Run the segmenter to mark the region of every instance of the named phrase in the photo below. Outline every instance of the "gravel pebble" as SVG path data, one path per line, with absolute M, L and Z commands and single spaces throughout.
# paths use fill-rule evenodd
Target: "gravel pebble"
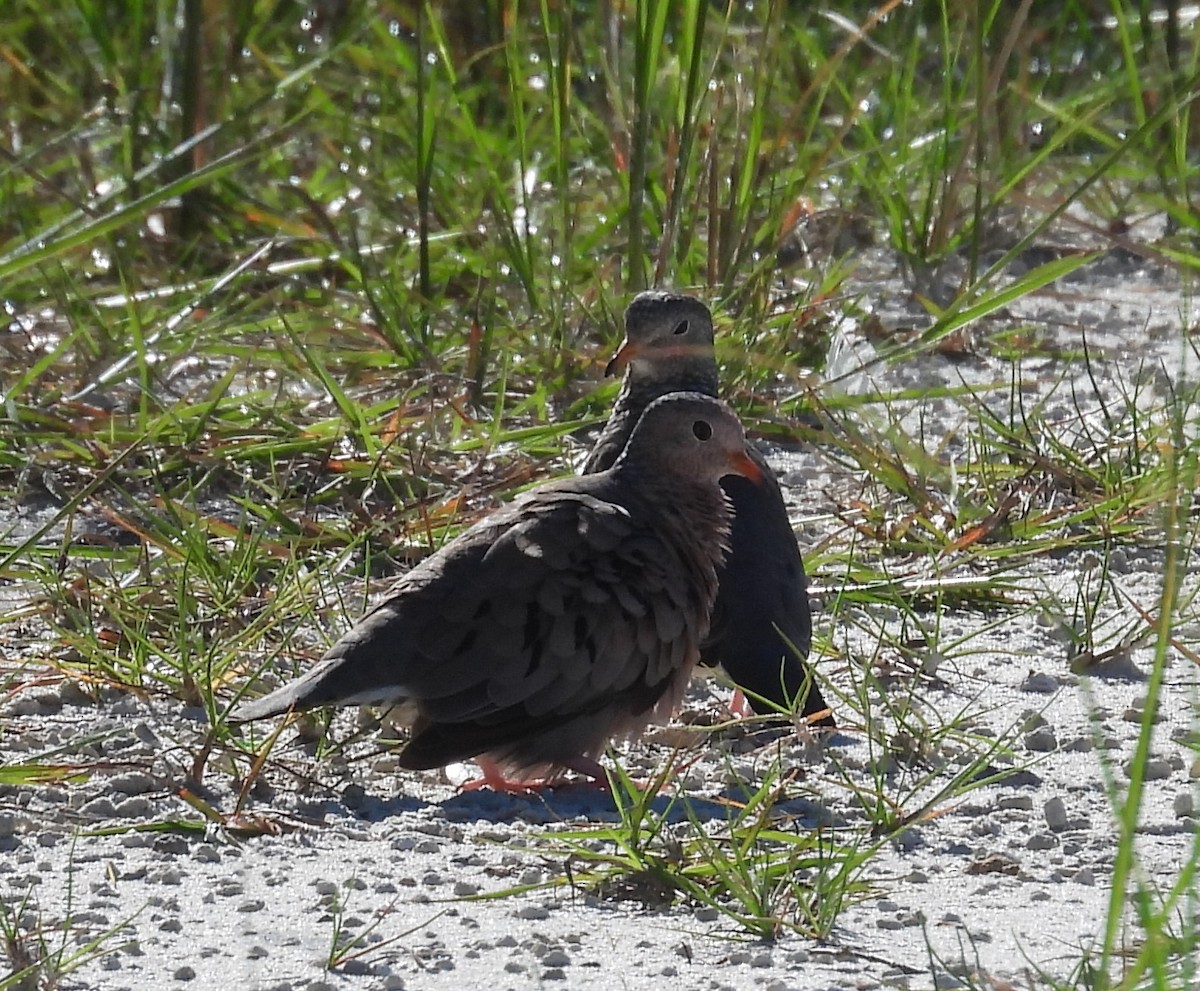
M 1172 770 L 1171 764 L 1166 760 L 1158 758 L 1151 758 L 1146 762 L 1143 773 L 1143 779 L 1147 781 L 1163 780 L 1170 777 Z M 1131 776 L 1133 768 L 1132 762 L 1125 762 L 1124 771 L 1127 777 Z
M 1043 807 L 1043 813 L 1046 823 L 1050 829 L 1057 832 L 1067 827 L 1068 822 L 1065 804 L 1061 797 L 1055 796 L 1048 800 Z
M 1053 752 L 1059 748 L 1054 731 L 1049 727 L 1042 727 L 1025 734 L 1023 742 L 1026 749 L 1032 752 L 1045 753 Z
M 515 912 L 516 917 L 523 920 L 530 920 L 535 921 L 549 918 L 550 913 L 548 908 L 543 905 L 528 905 L 522 907 Z
M 154 790 L 158 787 L 154 779 L 147 773 L 135 771 L 113 776 L 107 783 L 110 790 L 129 796 L 141 795 Z
M 1056 678 L 1052 675 L 1041 672 L 1030 671 L 1021 683 L 1021 691 L 1042 694 L 1051 694 L 1058 690 L 1060 686 Z

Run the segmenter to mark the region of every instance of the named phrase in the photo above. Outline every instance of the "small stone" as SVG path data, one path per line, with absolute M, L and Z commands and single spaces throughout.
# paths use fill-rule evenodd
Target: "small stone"
M 1085 867 L 1076 872 L 1072 879 L 1077 883 L 1086 886 L 1094 886 L 1095 882 L 1094 872 L 1089 868 Z
M 237 910 L 240 913 L 251 913 L 261 911 L 265 906 L 265 901 L 258 899 L 252 899 L 244 902 L 238 905 Z
M 1172 769 L 1168 761 L 1158 758 L 1151 758 L 1146 761 L 1143 773 L 1143 780 L 1149 781 L 1162 780 L 1170 777 Z M 1134 765 L 1131 760 L 1124 765 L 1124 770 L 1127 777 L 1131 777 Z
M 1026 811 L 1031 811 L 1033 807 L 1033 798 L 1029 795 L 1009 795 L 998 798 L 997 807 L 1001 809 L 1012 809 Z
M 178 981 L 190 981 L 196 978 L 196 972 L 192 967 L 185 965 L 176 969 L 173 974 L 173 978 Z
M 1048 727 L 1041 727 L 1025 735 L 1023 743 L 1028 751 L 1046 753 L 1055 751 L 1058 746 L 1056 737 L 1052 729 Z
M 461 880 L 455 883 L 453 890 L 454 895 L 458 897 L 468 897 L 477 894 L 480 889 L 480 885 Z
M 719 918 L 720 914 L 716 908 L 709 906 L 702 906 L 695 909 L 694 914 L 695 919 L 700 922 L 711 922 L 715 921 Z
M 159 853 L 179 856 L 187 854 L 190 849 L 188 842 L 184 837 L 176 835 L 162 835 L 154 838 L 152 846 L 155 851 Z
M 1030 671 L 1021 683 L 1021 691 L 1042 694 L 1051 694 L 1058 690 L 1059 684 L 1054 676 L 1046 673 Z
M 1048 850 L 1053 849 L 1058 846 L 1058 839 L 1050 833 L 1039 833 L 1030 837 L 1026 843 L 1026 848 L 1032 850 Z
M 1007 855 L 1000 853 L 992 853 L 972 862 L 966 869 L 967 875 L 1003 874 L 1011 877 L 1019 874 L 1020 868 L 1017 862 Z
M 84 804 L 79 810 L 83 815 L 97 819 L 107 819 L 116 817 L 116 810 L 112 801 L 106 797 L 99 797 Z
M 146 773 L 136 771 L 118 775 L 109 779 L 108 785 L 111 790 L 128 796 L 141 795 L 155 790 L 158 786 L 154 779 Z
M 524 920 L 543 920 L 549 918 L 549 910 L 543 905 L 529 905 L 521 907 L 515 914 L 517 918 Z
M 144 796 L 134 796 L 116 804 L 116 816 L 123 818 L 147 818 L 154 812 L 153 806 L 149 799 Z
M 1178 792 L 1174 798 L 1173 803 L 1173 810 L 1176 818 L 1183 818 L 1191 816 L 1194 810 L 1194 801 L 1192 795 L 1187 792 Z
M 1043 806 L 1043 814 L 1049 828 L 1056 832 L 1066 828 L 1068 822 L 1065 805 L 1061 797 L 1056 796 L 1049 799 Z
M 564 967 L 570 965 L 571 959 L 569 955 L 563 950 L 558 948 L 553 948 L 543 955 L 540 961 L 544 967 Z

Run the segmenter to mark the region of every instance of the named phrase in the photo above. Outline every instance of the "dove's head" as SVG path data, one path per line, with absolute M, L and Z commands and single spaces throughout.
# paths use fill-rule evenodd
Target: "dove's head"
M 627 371 L 630 377 L 648 381 L 662 380 L 666 383 L 685 383 L 694 388 L 709 387 L 715 395 L 716 367 L 713 352 L 713 326 L 711 312 L 702 302 L 689 296 L 661 291 L 647 291 L 636 296 L 625 312 L 625 339 L 605 370 L 606 377 Z
M 742 425 L 733 410 L 724 402 L 696 392 L 675 392 L 659 398 L 645 409 L 615 467 L 624 463 L 650 469 L 658 476 L 671 476 L 676 479 L 715 482 L 728 475 L 740 475 L 756 483 L 763 482 L 763 472 L 750 455 Z

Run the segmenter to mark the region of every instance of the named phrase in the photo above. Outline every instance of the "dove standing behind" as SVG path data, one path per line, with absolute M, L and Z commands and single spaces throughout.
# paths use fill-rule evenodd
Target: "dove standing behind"
M 759 696 L 780 707 L 791 708 L 799 700 L 799 711 L 816 725 L 833 726 L 835 722 L 803 662 L 811 647 L 811 620 L 804 567 L 777 480 L 758 450 L 749 448 L 764 480 L 754 485 L 739 477 L 726 477 L 721 484 L 735 508 L 729 554 L 719 570 L 719 588 L 708 636 L 701 649 L 703 663 L 722 666 L 736 685 L 751 693 L 751 704 L 760 712 L 773 711 L 754 696 Z M 585 473 L 604 471 L 616 461 L 643 411 L 662 396 L 677 391 L 692 391 L 715 397 L 718 389 L 711 313 L 703 303 L 686 295 L 653 291 L 639 294 L 625 311 L 626 338 L 605 372 L 610 375 L 624 369 L 626 375 L 612 414 L 583 469 Z
M 596 760 L 612 736 L 637 734 L 652 717 L 667 718 L 679 702 L 699 653 L 717 586 L 716 576 L 730 528 L 730 508 L 718 480 L 734 472 L 752 484 L 763 476 L 748 452 L 741 423 L 726 405 L 708 396 L 683 392 L 648 404 L 622 453 L 606 471 L 542 485 L 475 525 L 405 575 L 381 603 L 338 641 L 308 674 L 234 713 L 239 722 L 330 704 L 400 704 L 412 723 L 412 737 L 398 758 L 402 767 L 423 770 L 474 757 L 492 788 L 515 788 L 537 776 L 555 777 L 568 768 L 593 776 L 604 774 Z

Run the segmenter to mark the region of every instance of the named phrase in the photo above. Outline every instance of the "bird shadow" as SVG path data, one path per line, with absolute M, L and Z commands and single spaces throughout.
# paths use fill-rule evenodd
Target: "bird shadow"
M 606 786 L 589 781 L 575 780 L 527 793 L 506 793 L 483 788 L 458 792 L 443 799 L 422 798 L 403 793 L 389 797 L 366 795 L 351 812 L 361 821 L 379 822 L 408 813 L 437 810 L 445 821 L 463 823 L 492 823 L 523 822 L 537 825 L 621 822 L 634 798 L 628 795 L 619 801 Z M 715 795 L 697 796 L 675 788 L 667 788 L 645 801 L 645 812 L 669 823 L 727 821 L 736 815 L 756 795 L 754 781 L 731 784 Z M 805 796 L 772 801 L 772 816 L 787 818 L 803 829 L 830 825 L 830 811 L 821 803 Z M 823 748 L 853 746 L 853 738 L 835 731 L 824 737 Z M 769 742 L 770 735 L 764 731 L 763 738 Z

